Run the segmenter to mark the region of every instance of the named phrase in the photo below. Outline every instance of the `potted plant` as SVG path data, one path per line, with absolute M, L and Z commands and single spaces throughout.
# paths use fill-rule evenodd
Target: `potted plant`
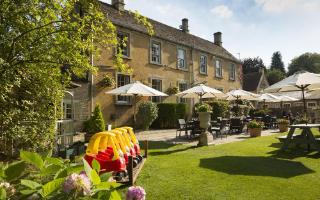
M 198 146 L 207 146 L 208 144 L 208 137 L 207 130 L 210 125 L 211 117 L 211 109 L 210 105 L 206 104 L 200 104 L 202 105 L 198 106 L 197 110 L 200 123 L 200 128 L 204 129 L 204 132 L 200 134 Z
M 174 95 L 178 93 L 179 91 L 178 87 L 169 87 L 167 90 L 167 94 L 170 95 Z
M 248 123 L 248 127 L 250 135 L 250 137 L 256 137 L 261 136 L 262 128 L 263 124 L 262 123 L 255 121 L 257 120 L 253 120 Z
M 280 132 L 287 132 L 288 130 L 289 120 L 285 119 L 280 119 L 277 121 L 278 127 Z

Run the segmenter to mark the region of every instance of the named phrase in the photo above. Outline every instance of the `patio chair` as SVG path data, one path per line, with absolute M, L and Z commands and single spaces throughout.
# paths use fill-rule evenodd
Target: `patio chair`
M 230 128 L 229 133 L 235 133 L 233 132 L 240 133 L 241 133 L 243 129 L 243 123 L 241 119 L 239 118 L 231 118 L 230 123 Z
M 230 128 L 228 124 L 228 121 L 226 120 L 221 120 L 219 123 L 213 124 L 211 128 L 211 132 L 212 134 L 215 133 L 217 139 L 220 135 L 221 140 L 223 136 L 227 137 L 227 134 Z
M 265 129 L 269 129 L 272 128 L 272 120 L 271 116 L 267 115 L 263 118 L 264 127 Z
M 179 133 L 179 137 L 181 137 L 181 132 L 184 131 L 187 136 L 188 130 L 191 130 L 192 132 L 193 128 L 192 125 L 188 125 L 185 120 L 186 119 L 178 119 L 178 129 L 176 131 L 176 139 L 178 136 L 178 131 Z

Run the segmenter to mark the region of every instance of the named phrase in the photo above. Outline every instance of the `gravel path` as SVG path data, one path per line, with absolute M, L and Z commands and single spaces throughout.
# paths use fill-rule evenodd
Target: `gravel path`
M 181 137 L 180 138 L 176 138 L 176 129 L 167 129 L 165 130 L 153 130 L 138 132 L 136 134 L 138 139 L 141 140 L 158 141 L 162 141 L 175 144 L 179 144 L 196 145 L 198 142 L 197 138 L 194 138 L 190 139 L 185 136 L 184 137 L 184 133 L 181 133 Z M 210 135 L 209 140 L 209 145 L 216 145 L 234 142 L 241 141 L 250 138 L 250 135 L 246 133 L 240 133 L 242 134 L 232 135 L 228 135 L 227 137 L 219 138 L 214 138 L 214 137 Z M 279 133 L 277 129 L 272 129 L 274 130 L 263 130 L 262 132 L 262 136 L 266 136 L 273 135 Z

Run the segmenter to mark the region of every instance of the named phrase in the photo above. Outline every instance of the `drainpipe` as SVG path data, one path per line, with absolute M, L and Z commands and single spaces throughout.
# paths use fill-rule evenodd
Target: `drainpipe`
M 94 106 L 93 99 L 93 89 L 94 77 L 91 71 L 90 73 L 90 77 L 91 75 L 90 82 L 90 103 L 91 101 L 90 108 L 90 113 L 94 112 L 93 111 Z M 92 68 L 94 65 L 93 59 L 93 55 L 92 53 L 90 58 L 91 64 Z M 93 44 L 93 38 L 92 40 L 92 46 Z

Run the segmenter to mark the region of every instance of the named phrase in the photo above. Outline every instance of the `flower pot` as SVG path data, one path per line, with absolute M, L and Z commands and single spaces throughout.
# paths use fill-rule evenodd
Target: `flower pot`
M 262 128 L 249 128 L 250 137 L 256 137 L 261 136 Z
M 211 112 L 198 112 L 199 119 L 200 123 L 200 127 L 206 130 L 207 130 L 210 125 L 211 118 L 210 113 Z
M 288 130 L 288 124 L 278 124 L 279 132 L 287 132 Z

